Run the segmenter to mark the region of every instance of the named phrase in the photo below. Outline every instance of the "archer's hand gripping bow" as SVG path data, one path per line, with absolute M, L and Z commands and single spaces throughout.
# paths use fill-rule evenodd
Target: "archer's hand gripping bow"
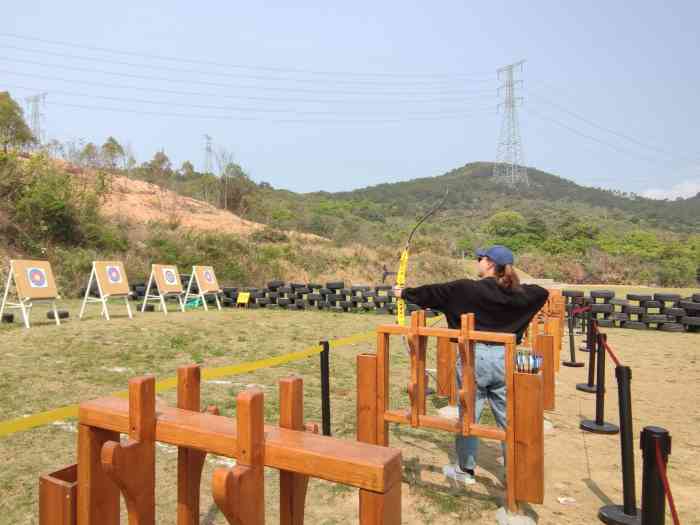
M 446 189 L 445 194 L 441 200 L 419 219 L 411 231 L 404 247 L 401 253 L 399 266 L 396 278 L 396 286 L 405 287 L 410 244 L 415 233 L 420 226 L 443 206 L 447 198 L 449 189 Z M 401 325 L 405 325 L 405 316 L 406 304 L 404 299 L 397 297 L 397 324 Z

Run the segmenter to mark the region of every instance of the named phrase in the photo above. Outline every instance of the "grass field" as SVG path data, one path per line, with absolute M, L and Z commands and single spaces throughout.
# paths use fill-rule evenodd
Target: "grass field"
M 73 318 L 57 328 L 38 309 L 32 317 L 38 322 L 28 331 L 16 324 L 0 326 L 0 421 L 16 418 L 126 389 L 128 378 L 150 372 L 160 379 L 173 376 L 178 365 L 196 362 L 208 368 L 240 363 L 300 350 L 320 341 L 370 331 L 380 322 L 392 322 L 388 316 L 229 309 L 221 312 L 154 313 L 140 314 L 131 322 L 115 303 L 112 322 L 101 321 L 94 306 L 85 321 L 77 321 L 78 301 L 64 303 Z M 698 398 L 700 334 L 676 334 L 609 329 L 609 339 L 625 363 L 632 365 L 635 437 L 644 425 L 655 424 L 669 428 L 674 438 L 669 474 L 683 523 L 700 523 L 692 511 L 700 483 Z M 619 438 L 588 435 L 578 430 L 579 418 L 593 416 L 593 398 L 574 389 L 574 384 L 585 379 L 583 369 L 562 368 L 558 378 L 557 409 L 545 416 L 554 424 L 554 431 L 546 436 L 546 503 L 529 509 L 541 523 L 597 523 L 597 508 L 610 500 L 620 503 Z M 402 449 L 404 465 L 403 508 L 404 523 L 494 523 L 494 511 L 502 504 L 502 472 L 497 443 L 487 442 L 482 446 L 476 484 L 469 491 L 450 485 L 441 474 L 442 465 L 453 458 L 453 439 L 444 433 L 391 426 L 391 445 Z M 3 467 L 0 471 L 0 523 L 23 524 L 37 523 L 37 476 L 75 461 L 76 434 L 74 421 L 69 420 L 0 438 Z M 253 383 L 264 388 L 266 420 L 277 421 L 277 379 L 293 373 L 304 377 L 306 419 L 320 421 L 320 384 L 318 355 L 308 359 L 202 384 L 202 405 L 217 405 L 225 416 L 233 414 L 235 394 Z M 333 435 L 353 440 L 355 432 L 355 355 L 374 350 L 374 339 L 333 350 L 331 360 Z M 310 481 L 306 522 L 312 524 L 357 523 L 357 491 L 318 480 Z M 158 446 L 158 524 L 175 523 L 176 448 Z M 226 523 L 210 498 L 211 471 L 218 465 L 231 465 L 225 458 L 208 457 L 202 483 L 202 524 Z M 404 348 L 396 339 L 392 356 L 392 399 L 405 405 L 408 362 Z M 278 471 L 266 470 L 267 522 L 277 523 Z M 615 387 L 608 389 L 606 419 L 617 421 Z M 160 400 L 175 405 L 175 391 L 160 393 Z M 574 497 L 575 505 L 563 505 L 556 499 L 561 496 Z M 446 404 L 444 400 L 432 398 L 431 412 Z M 612 368 L 608 367 L 608 385 L 615 385 Z M 640 460 L 637 456 L 637 486 L 641 481 Z

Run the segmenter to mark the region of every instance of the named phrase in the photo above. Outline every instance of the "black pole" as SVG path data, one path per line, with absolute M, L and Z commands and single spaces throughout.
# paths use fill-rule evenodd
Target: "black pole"
M 665 467 L 671 450 L 671 438 L 667 430 L 659 427 L 648 426 L 643 429 L 640 442 L 643 456 L 642 507 L 641 512 L 641 525 L 663 525 L 665 521 L 665 496 L 664 487 L 658 467 L 656 453 L 657 443 L 660 447 L 662 459 Z
M 595 384 L 596 358 L 597 353 L 594 348 L 595 342 L 595 335 L 596 331 L 593 318 L 590 311 L 586 313 L 587 327 L 587 337 L 586 344 L 589 354 L 588 378 L 587 383 L 580 383 L 575 386 L 577 390 L 589 393 L 595 393 L 597 390 Z
M 590 420 L 585 420 L 580 423 L 580 429 L 594 433 L 607 434 L 614 434 L 619 432 L 619 428 L 615 425 L 604 421 L 605 372 L 605 350 L 604 343 L 606 338 L 606 334 L 597 334 L 597 358 L 596 405 L 596 416 L 594 421 Z
M 593 338 L 596 331 L 594 325 L 595 317 L 591 310 L 587 310 L 585 313 L 583 323 L 585 327 L 586 341 L 580 346 L 579 350 L 583 352 L 589 352 L 593 349 L 594 343 Z
M 321 341 L 321 345 L 323 349 L 320 355 L 321 379 L 322 407 L 322 432 L 324 436 L 331 436 L 331 419 L 330 396 L 330 389 L 329 376 L 330 368 L 329 364 L 330 346 L 328 341 Z
M 631 396 L 631 369 L 626 366 L 616 366 L 616 375 L 618 386 L 618 392 L 620 419 L 620 432 L 623 488 L 623 505 L 605 505 L 599 511 L 599 520 L 609 525 L 632 525 L 639 524 L 640 514 L 636 506 L 636 498 L 634 464 L 634 453 Z
M 569 337 L 570 357 L 570 361 L 563 361 L 562 364 L 568 367 L 583 367 L 585 363 L 581 362 L 576 362 L 574 333 L 575 327 L 575 319 L 573 313 L 575 305 L 573 303 L 567 304 L 568 314 L 567 318 L 568 322 L 568 333 Z

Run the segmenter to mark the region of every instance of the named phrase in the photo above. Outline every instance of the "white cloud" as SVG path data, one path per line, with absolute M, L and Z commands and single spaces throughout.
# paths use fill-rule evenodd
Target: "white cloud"
M 642 192 L 642 196 L 653 199 L 665 199 L 674 200 L 679 197 L 684 198 L 688 198 L 693 197 L 700 192 L 700 178 L 693 179 L 687 180 L 666 188 L 651 188 Z

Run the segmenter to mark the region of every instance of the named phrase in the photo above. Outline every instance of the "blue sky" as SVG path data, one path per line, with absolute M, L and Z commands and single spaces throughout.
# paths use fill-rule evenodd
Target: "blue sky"
M 697 125 L 700 121 L 697 23 L 700 7 L 692 2 L 600 2 L 574 4 L 561 2 L 350 2 L 149 2 L 28 1 L 5 4 L 0 25 L 0 87 L 18 98 L 47 91 L 44 125 L 49 138 L 102 142 L 109 134 L 131 145 L 139 161 L 148 160 L 156 150 L 164 149 L 176 165 L 188 159 L 203 168 L 205 134 L 211 135 L 217 148 L 227 148 L 254 179 L 297 191 L 346 190 L 379 183 L 436 175 L 466 163 L 495 158 L 501 118 L 497 111 L 496 68 L 525 58 L 520 125 L 526 163 L 585 185 L 619 189 L 661 197 L 691 196 L 700 190 L 700 150 Z

